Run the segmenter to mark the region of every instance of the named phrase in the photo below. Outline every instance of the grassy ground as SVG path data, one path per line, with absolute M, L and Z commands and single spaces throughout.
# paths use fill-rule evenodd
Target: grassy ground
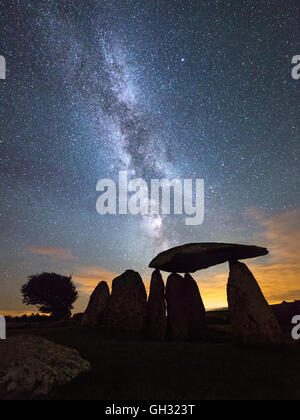
M 73 400 L 125 400 L 129 399 L 138 400 L 176 400 L 246 399 L 300 399 L 300 346 L 296 344 L 290 346 L 271 348 L 241 348 L 233 346 L 230 342 L 224 343 L 175 343 L 167 342 L 161 343 L 123 337 L 115 339 L 96 329 L 83 329 L 79 327 L 57 329 L 23 330 L 21 334 L 28 333 L 38 335 L 60 344 L 78 349 L 83 358 L 91 362 L 92 371 L 79 377 L 70 384 L 56 391 L 51 398 Z

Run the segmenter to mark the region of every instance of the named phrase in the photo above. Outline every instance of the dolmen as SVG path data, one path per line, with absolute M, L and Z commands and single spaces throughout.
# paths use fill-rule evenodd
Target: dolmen
M 265 248 L 244 245 L 216 243 L 193 243 L 171 249 L 160 254 L 150 263 L 150 267 L 155 269 L 155 276 L 159 276 L 160 271 L 165 271 L 171 273 L 167 280 L 166 295 L 168 318 L 168 336 L 172 339 L 200 338 L 206 335 L 205 310 L 201 296 L 196 283 L 189 273 L 193 273 L 225 262 L 229 262 L 230 272 L 227 290 L 229 308 L 235 341 L 245 344 L 281 344 L 282 336 L 281 329 L 266 300 L 255 278 L 247 266 L 238 261 L 267 255 L 269 251 Z M 184 277 L 179 274 L 185 273 Z
M 144 334 L 156 340 L 178 340 L 201 341 L 207 338 L 206 310 L 197 284 L 191 274 L 197 271 L 228 262 L 230 270 L 227 288 L 228 303 L 232 324 L 233 335 L 236 342 L 246 344 L 279 344 L 282 340 L 282 333 L 278 322 L 271 310 L 255 278 L 247 266 L 239 261 L 267 255 L 269 251 L 265 248 L 245 245 L 217 243 L 193 243 L 173 248 L 161 253 L 151 261 L 150 267 L 154 269 L 151 280 L 148 301 L 146 290 L 140 274 L 132 270 L 128 270 L 113 280 L 111 294 L 107 282 L 101 282 L 94 291 L 82 320 L 82 324 L 92 326 L 101 325 L 111 330 L 140 334 Z M 165 287 L 161 271 L 170 273 Z

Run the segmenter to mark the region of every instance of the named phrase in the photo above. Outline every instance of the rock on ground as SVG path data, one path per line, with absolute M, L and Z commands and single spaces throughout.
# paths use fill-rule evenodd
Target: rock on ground
M 141 276 L 136 271 L 128 270 L 120 276 L 114 279 L 112 285 L 112 291 L 106 316 L 106 323 L 110 328 L 121 331 L 139 333 L 143 331 L 145 327 L 147 294 Z
M 90 370 L 90 363 L 82 359 L 76 350 L 61 346 L 39 337 L 23 335 L 19 335 L 0 341 L 0 400 L 7 400 L 25 396 L 27 398 L 39 396 L 47 396 L 55 386 L 65 385 L 82 373 Z
M 166 304 L 165 295 L 165 288 L 163 280 L 160 272 L 157 270 L 153 272 L 150 287 L 150 292 L 147 305 L 147 328 L 149 336 L 153 338 L 162 340 L 165 338 L 167 329 Z
M 234 334 L 236 341 L 247 344 L 277 344 L 281 342 L 282 338 L 282 333 L 278 322 L 272 312 L 256 280 L 251 272 L 245 264 L 236 261 L 230 263 L 230 274 L 228 284 L 228 302 Z
M 185 296 L 188 314 L 189 326 L 189 337 L 192 339 L 200 339 L 205 338 L 207 332 L 206 317 L 206 312 L 205 307 L 196 282 L 190 274 L 185 274 Z
M 98 285 L 91 296 L 88 306 L 82 319 L 82 325 L 86 325 L 95 326 L 102 323 L 104 321 L 103 317 L 107 306 L 108 300 L 110 295 L 109 288 L 106 282 L 102 281 Z

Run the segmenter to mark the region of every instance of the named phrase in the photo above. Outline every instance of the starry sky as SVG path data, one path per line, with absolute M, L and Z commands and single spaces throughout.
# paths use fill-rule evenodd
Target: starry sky
M 73 276 L 81 296 L 74 310 L 83 311 L 91 292 L 100 280 L 109 281 L 129 267 L 140 272 L 147 286 L 151 273 L 146 267 L 156 254 L 170 247 L 190 242 L 219 241 L 261 245 L 270 248 L 270 256 L 249 262 L 270 302 L 300 298 L 299 276 L 300 272 L 300 191 L 299 186 L 300 82 L 291 79 L 292 57 L 300 54 L 300 6 L 297 0 L 266 0 L 262 2 L 251 0 L 163 0 L 68 0 L 0 0 L 0 54 L 6 58 L 8 79 L 0 81 L 0 313 L 21 313 L 33 309 L 22 306 L 20 290 L 28 275 L 44 271 L 54 271 Z M 153 178 L 200 178 L 205 180 L 205 220 L 202 226 L 185 226 L 183 216 L 101 216 L 96 212 L 97 182 L 104 177 L 117 180 L 120 169 L 149 181 Z M 229 268 L 222 266 L 196 274 L 207 308 L 226 306 L 225 286 Z

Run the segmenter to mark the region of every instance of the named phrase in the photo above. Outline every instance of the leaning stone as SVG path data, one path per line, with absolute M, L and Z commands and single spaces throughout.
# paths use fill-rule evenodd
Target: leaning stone
M 141 276 L 136 271 L 128 270 L 120 276 L 113 280 L 112 287 L 112 291 L 106 316 L 106 322 L 110 328 L 121 331 L 139 333 L 143 331 L 145 327 L 146 315 L 146 308 L 147 294 Z
M 20 398 L 32 399 L 39 396 L 48 396 L 54 387 L 64 385 L 70 382 L 80 374 L 91 369 L 90 363 L 82 359 L 76 350 L 55 344 L 49 341 L 39 337 L 23 335 L 19 335 L 0 341 L 0 400 L 8 400 Z
M 183 277 L 178 274 L 173 273 L 168 277 L 166 289 L 166 294 L 168 317 L 168 337 L 175 340 L 183 340 L 189 338 L 189 316 L 185 296 L 185 291 L 186 283 Z
M 147 327 L 150 337 L 161 340 L 165 339 L 167 328 L 166 306 L 165 295 L 165 288 L 161 273 L 157 270 L 153 272 L 150 287 L 150 292 L 147 304 Z
M 155 258 L 152 261 L 149 266 L 152 268 L 172 273 L 191 273 L 233 260 L 240 260 L 267 255 L 269 251 L 265 248 L 259 248 L 261 247 L 233 244 L 211 243 L 193 243 L 171 249 L 160 254 Z
M 228 285 L 228 300 L 234 336 L 236 341 L 246 344 L 279 344 L 282 339 L 282 333 L 278 322 L 272 312 L 256 280 L 251 272 L 246 265 L 236 261 L 237 262 L 230 262 L 230 273 Z
M 206 317 L 206 312 L 205 307 L 196 282 L 190 274 L 185 274 L 185 296 L 188 314 L 189 326 L 189 337 L 192 339 L 201 339 L 205 338 L 207 332 Z
M 106 282 L 102 281 L 98 285 L 92 294 L 87 308 L 84 315 L 82 319 L 82 325 L 88 326 L 95 326 L 103 322 L 103 316 L 105 312 L 110 294 L 108 286 Z

